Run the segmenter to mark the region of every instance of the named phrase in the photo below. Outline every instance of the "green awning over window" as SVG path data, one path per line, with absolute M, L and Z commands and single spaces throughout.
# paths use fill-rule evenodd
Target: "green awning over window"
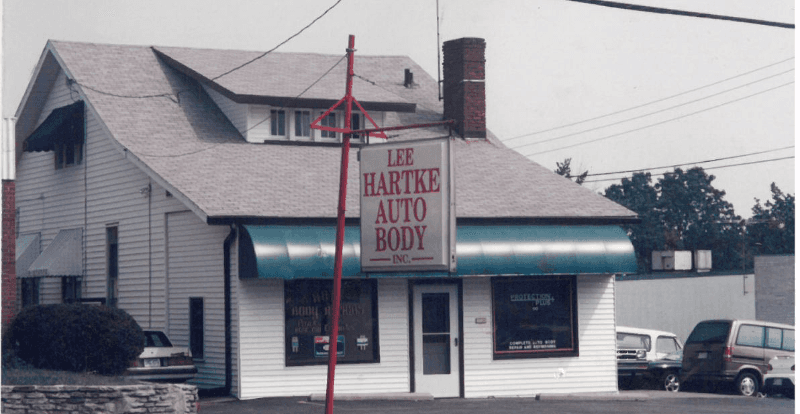
M 609 274 L 636 273 L 636 261 L 633 247 L 625 231 L 618 226 L 604 225 L 557 225 L 491 226 L 457 226 L 457 271 L 453 273 L 431 272 L 369 273 L 369 277 L 440 277 L 516 275 L 590 274 Z M 240 278 L 333 278 L 335 247 L 335 226 L 257 226 L 245 225 L 240 237 L 239 250 Z M 360 270 L 360 227 L 347 225 L 344 240 L 342 277 L 364 277 Z
M 83 142 L 84 136 L 84 101 L 78 101 L 73 104 L 66 106 L 54 109 L 41 125 L 25 140 L 23 150 L 28 152 L 51 151 L 55 149 L 55 142 L 72 143 L 76 143 Z

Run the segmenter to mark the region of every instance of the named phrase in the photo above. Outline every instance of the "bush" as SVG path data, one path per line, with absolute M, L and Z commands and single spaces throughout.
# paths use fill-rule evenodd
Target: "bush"
M 124 372 L 143 350 L 144 344 L 144 334 L 134 319 L 123 310 L 100 306 L 77 304 L 57 304 L 53 305 L 38 305 L 23 309 L 11 323 L 3 338 L 3 358 L 5 363 L 15 360 L 21 360 L 36 368 L 80 372 L 95 372 L 105 375 L 116 375 Z

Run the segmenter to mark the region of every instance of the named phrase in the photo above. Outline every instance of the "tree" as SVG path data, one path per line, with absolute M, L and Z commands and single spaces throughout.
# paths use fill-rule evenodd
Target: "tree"
M 636 173 L 629 179 L 623 179 L 621 184 L 613 184 L 604 191 L 606 197 L 636 212 L 641 220 L 639 224 L 625 226 L 636 251 L 639 272 L 649 272 L 651 268 L 651 255 L 653 250 L 711 250 L 715 269 L 736 269 L 741 267 L 741 238 L 738 229 L 725 223 L 740 221 L 730 203 L 724 200 L 725 192 L 714 188 L 712 184 L 715 176 L 706 174 L 702 168 L 696 167 L 685 171 L 677 167 L 672 173 L 666 174 L 652 186 L 650 173 Z
M 588 175 L 588 170 L 576 176 L 571 175 L 571 158 L 566 158 L 563 163 L 556 162 L 557 168 L 554 172 L 559 175 L 572 180 L 574 178 L 576 183 L 580 185 L 584 182 Z
M 759 255 L 794 254 L 795 242 L 794 220 L 795 206 L 795 196 L 790 194 L 784 194 L 773 182 L 770 187 L 773 199 L 768 201 L 762 206 L 759 199 L 755 198 L 756 204 L 752 207 L 753 219 L 747 223 L 747 238 L 748 264 L 752 264 L 752 256 Z

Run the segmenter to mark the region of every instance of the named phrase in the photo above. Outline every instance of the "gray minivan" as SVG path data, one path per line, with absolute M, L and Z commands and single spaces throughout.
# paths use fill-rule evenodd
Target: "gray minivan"
M 701 380 L 733 382 L 740 394 L 747 396 L 757 395 L 764 375 L 767 371 L 769 362 L 774 356 L 794 355 L 794 326 L 755 320 L 720 319 L 703 321 L 697 324 L 684 345 L 681 378 L 684 383 Z

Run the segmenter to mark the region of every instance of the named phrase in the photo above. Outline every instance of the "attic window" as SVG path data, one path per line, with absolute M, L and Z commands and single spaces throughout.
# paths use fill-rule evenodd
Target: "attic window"
M 337 127 L 336 117 L 336 113 L 332 112 L 320 121 L 321 126 L 333 127 L 333 128 Z M 320 134 L 321 138 L 336 138 L 337 136 L 336 132 L 332 131 L 320 130 Z
M 85 129 L 84 128 L 84 101 L 78 101 L 71 105 L 54 109 L 36 130 L 24 141 L 23 150 L 29 152 L 53 151 L 55 155 L 55 165 L 57 169 L 72 165 L 76 165 L 82 162 Z
M 270 110 L 270 121 L 271 135 L 276 136 L 286 136 L 286 114 L 284 110 Z
M 296 110 L 294 115 L 295 125 L 295 137 L 310 137 L 311 135 L 310 125 L 312 120 L 311 119 L 311 112 L 302 110 Z

